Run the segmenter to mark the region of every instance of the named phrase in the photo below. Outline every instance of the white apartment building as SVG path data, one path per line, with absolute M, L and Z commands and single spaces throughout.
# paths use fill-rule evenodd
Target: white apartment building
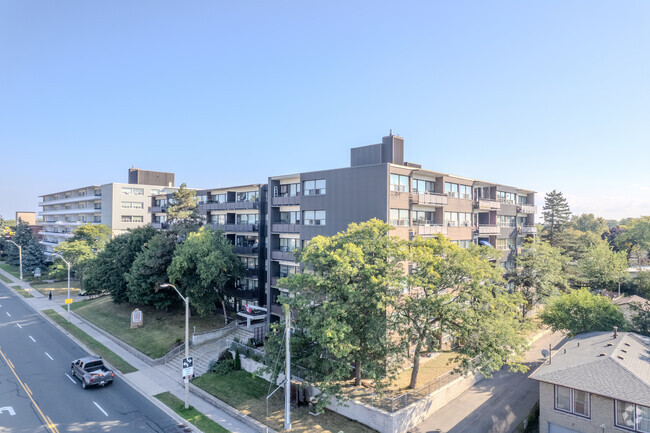
M 112 229 L 112 235 L 116 236 L 131 228 L 142 226 L 151 223 L 151 217 L 150 208 L 153 196 L 175 190 L 177 188 L 154 185 L 149 185 L 126 183 L 110 183 L 103 185 L 92 185 L 40 196 L 42 200 L 38 203 L 41 208 L 40 214 L 43 220 L 41 235 L 46 254 L 51 253 L 56 246 L 72 237 L 75 229 L 81 225 L 89 223 L 106 225 Z

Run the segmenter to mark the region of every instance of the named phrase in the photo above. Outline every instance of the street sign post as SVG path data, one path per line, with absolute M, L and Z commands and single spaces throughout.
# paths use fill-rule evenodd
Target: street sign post
M 194 374 L 193 367 L 193 357 L 186 357 L 188 358 L 183 358 L 182 365 L 182 375 L 184 378 L 190 376 Z

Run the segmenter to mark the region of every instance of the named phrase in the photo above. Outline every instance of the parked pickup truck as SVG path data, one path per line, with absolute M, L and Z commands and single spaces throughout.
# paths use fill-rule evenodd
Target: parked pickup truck
M 72 362 L 71 369 L 72 375 L 80 379 L 83 388 L 85 389 L 89 386 L 99 385 L 103 386 L 112 383 L 115 377 L 114 372 L 106 367 L 100 357 L 92 356 L 79 359 Z

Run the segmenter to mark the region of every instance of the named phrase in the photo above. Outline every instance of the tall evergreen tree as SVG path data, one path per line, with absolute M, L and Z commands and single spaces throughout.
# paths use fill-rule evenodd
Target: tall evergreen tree
M 543 238 L 549 242 L 551 246 L 558 246 L 561 242 L 560 235 L 568 226 L 570 222 L 571 214 L 568 202 L 561 192 L 554 190 L 545 195 L 545 202 L 542 213 L 544 219 Z
M 23 272 L 28 273 L 33 272 L 34 268 L 44 267 L 45 262 L 45 258 L 43 250 L 41 246 L 33 235 L 30 227 L 20 219 L 15 228 L 15 232 L 12 239 L 15 243 L 21 246 L 22 250 Z M 7 257 L 7 262 L 12 265 L 17 266 L 20 264 L 19 251 L 17 247 L 9 241 L 5 246 Z
M 195 190 L 186 188 L 186 184 L 184 182 L 177 191 L 173 195 L 166 210 L 167 218 L 167 222 L 171 224 L 170 231 L 176 235 L 181 239 L 185 239 L 190 233 L 197 231 L 202 224 L 202 220 L 198 212 L 198 206 Z

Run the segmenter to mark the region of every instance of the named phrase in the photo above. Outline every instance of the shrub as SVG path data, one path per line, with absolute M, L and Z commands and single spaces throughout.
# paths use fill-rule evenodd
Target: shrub
M 237 371 L 241 370 L 241 361 L 240 356 L 239 349 L 236 349 L 235 354 L 234 362 L 234 366 L 233 367 L 235 371 Z
M 218 362 L 214 361 L 210 363 L 210 371 L 217 375 L 226 375 L 234 370 L 234 360 L 230 359 L 225 359 Z

